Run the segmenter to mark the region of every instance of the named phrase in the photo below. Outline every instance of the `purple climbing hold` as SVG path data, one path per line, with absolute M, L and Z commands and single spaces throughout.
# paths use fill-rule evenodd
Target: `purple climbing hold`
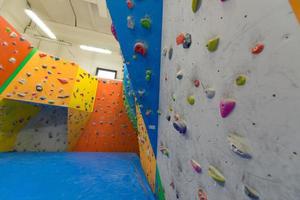
M 222 101 L 221 99 L 220 106 L 220 113 L 222 117 L 222 118 L 226 118 L 234 109 L 236 104 L 235 100 L 231 99 L 223 99 Z
M 118 41 L 117 33 L 115 28 L 114 24 L 111 24 L 111 31 L 117 41 Z
M 176 121 L 174 122 L 173 123 L 173 127 L 181 134 L 186 134 L 187 130 L 187 128 L 186 124 L 182 121 Z

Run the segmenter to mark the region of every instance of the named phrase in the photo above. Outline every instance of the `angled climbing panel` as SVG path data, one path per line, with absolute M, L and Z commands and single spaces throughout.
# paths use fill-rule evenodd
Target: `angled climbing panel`
M 69 104 L 69 107 L 79 109 L 84 111 L 91 112 L 93 111 L 93 107 L 97 90 L 97 87 L 98 83 L 97 78 L 90 74 L 86 72 L 86 71 L 79 67 L 76 75 L 75 82 L 72 93 L 71 98 L 71 100 Z
M 300 1 L 298 0 L 289 0 L 290 3 L 292 7 L 296 17 L 297 17 L 298 22 L 300 23 Z
M 77 72 L 79 68 L 77 64 L 63 60 L 53 56 L 40 52 L 36 52 L 23 68 L 12 81 L 2 94 L 5 98 L 38 103 L 54 105 L 59 106 L 68 106 L 71 98 L 74 85 L 75 85 Z
M 80 137 L 84 130 L 91 115 L 91 112 L 87 112 L 72 108 L 69 108 L 68 111 L 68 147 L 67 149 L 68 151 L 72 151 L 76 145 Z
M 125 110 L 123 99 L 123 93 L 122 82 L 118 81 L 99 80 L 98 85 L 96 98 L 93 111 L 88 122 L 81 135 L 76 146 L 75 145 L 74 151 L 87 151 L 110 152 L 134 152 L 138 153 L 138 147 L 136 130 L 134 129 L 132 124 Z
M 130 75 L 132 86 L 142 113 L 151 144 L 156 156 L 157 142 L 157 130 L 159 94 L 160 72 L 161 39 L 162 17 L 162 1 L 140 1 L 136 0 L 120 1 L 106 1 L 112 18 L 113 24 L 112 31 L 116 36 L 119 41 L 124 58 L 127 65 L 129 75 Z
M 145 124 L 140 109 L 137 104 L 136 109 L 137 116 L 138 130 L 138 138 L 140 155 L 140 159 L 144 172 L 151 187 L 153 192 L 155 192 L 156 174 L 156 160 L 153 149 L 151 145 L 150 141 Z
M 33 117 L 40 111 L 40 108 L 36 106 L 20 102 L 9 100 L 1 99 L 0 97 L 0 152 L 14 151 L 15 143 L 16 143 L 17 137 L 20 131 L 30 120 Z
M 19 33 L 15 29 L 15 28 L 8 23 L 1 15 L 0 18 L 0 73 L 0 95 L 4 89 L 8 86 L 11 80 L 22 67 L 22 63 L 30 53 L 32 50 L 31 44 Z

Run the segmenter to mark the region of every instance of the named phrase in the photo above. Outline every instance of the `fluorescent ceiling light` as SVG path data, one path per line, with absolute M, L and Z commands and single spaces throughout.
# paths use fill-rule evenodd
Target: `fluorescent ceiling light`
M 39 27 L 48 37 L 52 39 L 56 39 L 56 36 L 54 34 L 47 26 L 33 11 L 29 9 L 25 9 L 25 13 L 30 17 L 30 19 L 34 21 Z
M 82 45 L 80 45 L 80 48 L 83 50 L 94 52 L 98 53 L 107 54 L 112 54 L 112 51 L 111 50 L 99 48 L 90 46 Z

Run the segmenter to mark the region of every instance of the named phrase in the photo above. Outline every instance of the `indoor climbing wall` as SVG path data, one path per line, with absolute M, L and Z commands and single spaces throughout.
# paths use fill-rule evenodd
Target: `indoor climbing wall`
M 154 151 L 151 145 L 149 137 L 147 131 L 146 126 L 141 113 L 140 109 L 137 105 L 136 108 L 137 117 L 138 129 L 138 139 L 140 155 L 140 159 L 144 172 L 151 187 L 153 192 L 155 191 L 156 183 L 156 159 L 154 153 Z
M 72 151 L 73 149 L 76 145 L 81 135 L 84 130 L 91 115 L 91 112 L 87 112 L 72 108 L 69 108 L 68 111 L 68 151 Z
M 13 151 L 17 138 L 17 136 L 19 132 L 31 119 L 33 117 L 40 111 L 39 107 L 32 105 L 27 104 L 20 102 L 9 100 L 5 100 L 0 97 L 0 152 L 4 152 Z
M 119 41 L 126 65 L 130 76 L 133 89 L 137 99 L 137 103 L 141 106 L 141 110 L 146 126 L 150 141 L 156 155 L 157 138 L 159 90 L 160 64 L 160 57 L 162 17 L 162 1 L 140 0 L 124 0 L 120 1 L 106 1 L 113 21 L 112 30 L 116 37 Z
M 15 72 L 22 68 L 21 64 L 25 58 L 29 55 L 32 50 L 31 44 L 10 25 L 4 18 L 0 16 L 0 50 L 1 54 L 0 61 L 0 95 L 13 78 L 15 76 Z
M 108 152 L 139 152 L 138 148 L 137 135 L 136 131 L 133 126 L 127 114 L 124 106 L 123 97 L 123 90 L 121 81 L 104 80 L 99 80 L 93 113 L 92 112 L 90 118 L 82 132 L 77 144 L 74 149 L 74 151 L 85 151 Z
M 239 200 L 255 199 L 276 200 L 299 200 L 300 165 L 299 151 L 300 87 L 299 83 L 300 77 L 300 26 L 295 16 L 298 16 L 297 1 L 265 0 L 240 1 L 236 0 L 164 0 L 164 10 L 160 104 L 162 114 L 159 120 L 159 133 L 157 161 L 164 188 L 166 199 Z
M 67 125 L 67 118 L 68 114 L 67 112 L 67 108 L 61 107 L 50 106 L 44 105 L 46 106 L 41 106 L 41 110 L 39 114 L 30 120 L 28 124 L 21 130 L 17 137 L 15 145 L 15 150 L 21 152 L 59 152 L 66 151 L 67 147 L 67 132 L 68 134 Z
M 88 73 L 84 70 L 80 68 L 79 67 L 76 77 L 76 81 L 73 90 L 70 103 L 69 106 L 72 108 L 74 108 L 89 112 L 92 112 L 96 94 L 97 88 L 98 83 L 97 78 Z
M 75 85 L 77 72 L 79 68 L 75 63 L 68 62 L 56 57 L 51 56 L 41 52 L 36 52 L 23 68 L 12 81 L 3 93 L 3 95 L 5 98 L 31 102 L 38 103 L 55 105 L 60 106 L 68 106 L 70 101 L 74 85 Z

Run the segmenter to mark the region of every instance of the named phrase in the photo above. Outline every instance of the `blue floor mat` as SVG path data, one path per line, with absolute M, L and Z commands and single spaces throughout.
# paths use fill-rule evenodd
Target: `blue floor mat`
M 139 159 L 135 154 L 105 153 L 0 153 L 0 199 L 3 200 L 155 200 L 142 170 Z

